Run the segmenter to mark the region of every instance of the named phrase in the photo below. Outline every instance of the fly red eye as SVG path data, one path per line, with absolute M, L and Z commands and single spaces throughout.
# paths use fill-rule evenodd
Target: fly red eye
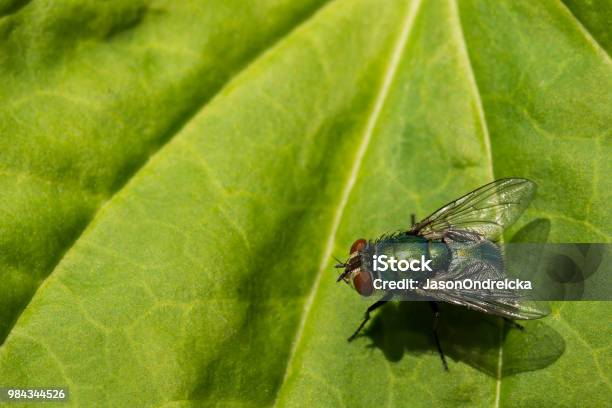
M 353 253 L 358 251 L 362 251 L 366 246 L 367 242 L 365 239 L 358 239 L 351 246 L 349 255 Z
M 353 283 L 355 288 L 360 295 L 364 296 L 369 296 L 373 293 L 373 289 L 372 279 L 370 273 L 366 272 L 358 272 L 353 279 Z

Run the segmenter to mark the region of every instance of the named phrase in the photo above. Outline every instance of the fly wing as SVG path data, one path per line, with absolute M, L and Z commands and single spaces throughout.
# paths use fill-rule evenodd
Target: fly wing
M 435 291 L 429 291 L 424 295 L 435 300 L 467 307 L 467 308 L 488 314 L 505 317 L 510 319 L 529 320 L 544 317 L 550 313 L 544 306 L 536 302 L 504 297 L 495 298 L 490 296 L 480 297 L 473 292 L 465 291 L 445 291 L 437 290 Z
M 545 316 L 549 313 L 544 307 L 533 302 L 523 299 L 520 293 L 510 289 L 499 289 L 494 287 L 490 289 L 418 289 L 419 294 L 435 300 L 463 306 L 488 314 L 506 317 L 510 319 L 537 319 Z M 458 257 L 454 259 L 447 271 L 440 272 L 430 281 L 441 282 L 470 280 L 474 282 L 478 281 L 482 282 L 486 280 L 497 281 L 506 279 L 501 261 L 494 253 L 493 249 L 495 244 L 483 241 L 477 245 L 481 253 L 488 252 L 488 256 L 475 258 L 471 257 Z
M 456 231 L 455 236 L 461 236 L 463 231 L 468 239 L 475 234 L 486 239 L 495 240 L 500 236 L 504 229 L 516 221 L 530 202 L 536 189 L 535 184 L 529 180 L 517 178 L 500 179 L 481 187 L 442 207 L 413 227 L 410 232 L 424 237 L 428 239 L 440 239 L 449 231 Z

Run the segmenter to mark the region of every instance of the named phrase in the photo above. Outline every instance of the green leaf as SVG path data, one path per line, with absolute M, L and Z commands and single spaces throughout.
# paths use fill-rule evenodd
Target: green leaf
M 612 0 L 606 0 L 587 1 L 581 0 L 563 0 L 563 2 L 574 15 L 579 22 L 584 26 L 584 30 L 589 32 L 587 35 L 591 35 L 595 41 L 603 47 L 609 55 L 612 51 L 612 33 L 608 27 L 612 18 Z
M 164 3 L 126 0 L 107 2 L 55 1 L 53 8 L 41 1 L 0 1 L 0 128 L 2 157 L 0 161 L 0 266 L 3 278 L 0 282 L 0 343 L 37 287 L 55 267 L 104 203 L 117 192 L 157 149 L 171 138 L 233 76 L 264 50 L 313 13 L 323 0 L 302 1 L 298 4 L 287 0 L 277 0 L 248 4 L 238 1 L 204 5 L 187 2 Z
M 455 308 L 444 308 L 440 330 L 452 371 L 444 373 L 431 339 L 427 305 L 408 303 L 385 305 L 358 340 L 346 343 L 368 304 L 335 280 L 332 255 L 343 256 L 353 241 L 409 226 L 411 212 L 421 218 L 448 201 L 497 177 L 528 177 L 540 185 L 536 200 L 509 236 L 527 237 L 535 221 L 549 226 L 548 239 L 554 242 L 610 242 L 610 124 L 612 117 L 612 64 L 599 31 L 592 32 L 561 2 L 533 2 L 336 0 L 315 11 L 317 4 L 270 3 L 253 5 L 162 6 L 157 3 L 69 3 L 51 11 L 37 2 L 1 5 L 2 48 L 2 134 L 2 213 L 2 292 L 14 295 L 7 317 L 15 316 L 30 294 L 52 269 L 0 348 L 0 386 L 68 386 L 72 405 L 143 406 L 273 405 L 284 406 L 475 406 L 603 406 L 610 398 L 609 310 L 604 302 L 556 303 L 549 318 L 525 323 L 525 333 L 505 328 L 494 319 Z

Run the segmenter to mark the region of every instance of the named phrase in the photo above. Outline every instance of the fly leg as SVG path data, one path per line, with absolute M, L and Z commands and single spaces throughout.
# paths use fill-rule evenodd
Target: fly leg
M 445 371 L 449 371 L 446 359 L 441 347 L 438 336 L 437 332 L 439 316 L 439 311 L 438 306 L 436 302 L 430 301 L 429 303 L 432 310 L 433 316 L 433 334 L 434 338 L 437 348 L 439 354 Z
M 364 319 L 356 330 L 348 339 L 349 343 L 350 342 L 355 339 L 365 324 L 369 321 L 370 317 L 370 313 L 383 305 L 389 301 L 393 296 L 391 292 L 388 292 L 382 299 L 369 306 L 365 313 Z
M 511 325 L 513 327 L 521 331 L 524 331 L 524 327 L 521 325 L 510 319 L 506 317 L 503 317 L 504 321 Z

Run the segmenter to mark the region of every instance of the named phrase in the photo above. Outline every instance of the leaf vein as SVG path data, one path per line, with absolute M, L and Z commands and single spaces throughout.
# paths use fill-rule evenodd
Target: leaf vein
M 583 35 L 585 39 L 592 47 L 597 53 L 602 55 L 604 59 L 608 64 L 612 64 L 612 61 L 608 53 L 601 45 L 592 35 L 583 24 L 561 0 L 559 0 L 555 3 L 557 3 L 559 7 L 575 24 L 578 29 Z
M 375 99 L 373 107 L 368 117 L 361 141 L 358 148 L 345 185 L 342 191 L 337 209 L 334 216 L 317 275 L 304 304 L 303 310 L 293 343 L 282 382 L 279 388 L 273 405 L 277 404 L 280 393 L 291 371 L 291 367 L 304 332 L 305 325 L 313 305 L 315 296 L 319 288 L 323 273 L 331 258 L 336 239 L 337 232 L 345 209 L 359 173 L 366 153 L 383 107 L 399 65 L 403 51 L 414 26 L 414 22 L 422 0 L 416 0 L 409 6 L 399 34 L 389 60 L 380 89 Z

